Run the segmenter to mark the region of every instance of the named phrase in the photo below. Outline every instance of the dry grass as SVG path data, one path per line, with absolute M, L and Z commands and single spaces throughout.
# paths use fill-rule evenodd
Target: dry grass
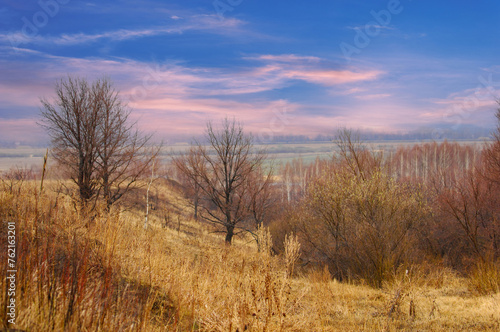
M 448 269 L 435 265 L 412 267 L 400 271 L 391 282 L 378 289 L 358 284 L 340 283 L 332 279 L 327 270 L 322 269 L 298 273 L 295 264 L 301 249 L 293 236 L 286 237 L 285 258 L 270 254 L 271 238 L 264 228 L 258 233 L 262 247 L 259 253 L 251 238 L 238 238 L 232 247 L 225 246 L 222 237 L 211 232 L 211 228 L 188 219 L 188 203 L 165 185 L 158 188 L 159 194 L 175 203 L 176 209 L 171 209 L 173 221 L 165 227 L 161 208 L 150 215 L 151 226 L 145 231 L 143 210 L 99 214 L 90 222 L 75 212 L 69 199 L 50 190 L 50 181 L 44 195 L 40 195 L 37 182 L 25 182 L 18 191 L 0 190 L 0 215 L 2 223 L 2 244 L 6 234 L 6 221 L 16 221 L 18 258 L 18 318 L 16 327 L 32 331 L 68 330 L 99 331 L 392 331 L 500 330 L 500 293 L 490 290 L 483 296 L 472 287 L 474 279 L 463 279 Z M 5 292 L 1 294 L 0 308 L 6 309 Z M 1 250 L 0 261 L 5 262 L 5 250 Z M 0 267 L 5 276 L 6 263 Z M 0 284 L 5 289 L 5 277 Z
M 491 260 L 484 262 L 479 262 L 475 265 L 470 274 L 470 279 L 469 281 L 471 289 L 482 295 L 494 294 L 500 292 L 500 262 L 495 263 Z

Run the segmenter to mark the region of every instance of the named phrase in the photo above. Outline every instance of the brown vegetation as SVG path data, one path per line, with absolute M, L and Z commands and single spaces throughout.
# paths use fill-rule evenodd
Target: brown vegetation
M 234 239 L 233 246 L 227 247 L 218 235 L 210 233 L 211 227 L 190 219 L 191 205 L 165 181 L 159 181 L 152 200 L 160 206 L 169 206 L 174 222 L 164 226 L 162 209 L 151 210 L 149 229 L 142 228 L 143 213 L 136 209 L 106 212 L 104 204 L 93 223 L 87 224 L 71 204 L 71 200 L 60 193 L 58 181 L 45 179 L 43 192 L 39 191 L 40 181 L 31 179 L 17 182 L 2 182 L 0 189 L 0 214 L 4 238 L 6 222 L 16 221 L 18 258 L 17 328 L 40 331 L 76 330 L 131 331 L 282 331 L 433 330 L 497 330 L 500 326 L 498 289 L 492 293 L 493 269 L 484 266 L 466 278 L 435 260 L 395 270 L 390 282 L 385 280 L 380 288 L 373 288 L 354 281 L 341 283 L 332 277 L 327 266 L 302 266 L 307 254 L 300 242 L 300 236 L 288 235 L 278 244 L 263 227 L 258 231 L 261 247 L 260 253 L 248 236 Z M 272 255 L 273 248 L 284 246 L 283 255 Z M 5 311 L 6 299 L 3 291 L 0 306 Z M 484 287 L 489 296 L 483 296 L 476 286 Z M 6 264 L 1 264 L 2 274 L 5 275 Z M 7 287 L 3 277 L 0 287 Z M 5 250 L 1 259 L 5 261 Z

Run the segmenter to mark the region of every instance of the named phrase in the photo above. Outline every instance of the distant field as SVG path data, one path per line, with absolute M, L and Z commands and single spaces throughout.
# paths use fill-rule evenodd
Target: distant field
M 322 158 L 329 158 L 336 149 L 336 145 L 331 142 L 308 142 L 306 143 L 278 143 L 257 145 L 258 148 L 263 148 L 276 159 L 277 163 L 284 163 L 300 157 L 307 163 L 314 161 L 317 157 Z M 25 167 L 41 167 L 46 148 L 34 148 L 22 146 L 15 148 L 0 148 L 0 171 L 5 171 L 14 166 Z M 425 143 L 425 141 L 418 142 L 414 141 L 371 141 L 364 144 L 373 150 L 388 152 L 393 151 L 400 147 L 411 146 L 420 143 Z M 179 144 L 169 145 L 164 147 L 162 154 L 163 159 L 168 158 L 168 154 L 172 152 L 181 152 L 185 151 L 189 148 L 189 144 L 185 143 L 177 143 Z M 480 146 L 484 144 L 485 140 L 465 140 L 458 143 L 464 144 Z
M 46 148 L 16 147 L 18 148 L 0 148 L 0 171 L 7 170 L 12 167 L 16 166 L 25 168 L 29 168 L 32 166 L 36 167 L 38 165 L 42 166 L 43 162 L 43 157 L 46 151 Z

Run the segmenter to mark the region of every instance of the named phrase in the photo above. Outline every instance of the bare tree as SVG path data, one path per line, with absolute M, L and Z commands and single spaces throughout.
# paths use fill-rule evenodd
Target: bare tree
M 121 101 L 117 92 L 113 89 L 111 84 L 107 79 L 95 81 L 93 92 L 100 111 L 98 133 L 99 144 L 97 149 L 98 157 L 96 161 L 103 197 L 108 208 L 130 190 L 136 187 L 138 179 L 149 170 L 162 145 L 154 146 L 148 146 L 152 136 L 140 134 L 135 123 L 129 121 L 130 111 Z
M 381 157 L 367 150 L 361 141 L 359 133 L 353 133 L 350 129 L 344 128 L 338 131 L 337 138 L 335 142 L 337 146 L 341 160 L 342 160 L 355 176 L 359 176 L 363 180 L 370 176 L 370 172 L 379 170 L 381 166 Z
M 492 182 L 486 181 L 475 169 L 466 173 L 460 178 L 454 181 L 453 186 L 443 190 L 439 198 L 440 206 L 444 216 L 456 221 L 463 231 L 465 237 L 475 254 L 484 262 L 489 249 L 498 247 L 498 226 L 495 219 L 496 211 L 491 208 L 491 202 L 497 201 Z
M 221 130 L 216 130 L 210 122 L 206 126 L 206 137 L 209 146 L 205 146 L 199 142 L 195 142 L 187 155 L 174 158 L 174 162 L 180 171 L 190 178 L 213 207 L 202 205 L 202 217 L 206 220 L 224 227 L 226 235 L 225 239 L 226 243 L 230 244 L 237 228 L 249 218 L 248 200 L 252 200 L 248 184 L 248 180 L 261 169 L 265 157 L 264 153 L 256 153 L 253 148 L 253 141 L 252 137 L 244 134 L 242 126 L 233 121 L 227 119 L 223 121 Z
M 12 194 L 16 191 L 19 194 L 23 185 L 25 181 L 35 179 L 35 173 L 33 169 L 23 168 L 16 166 L 12 166 L 8 171 L 4 172 L 0 172 L 0 182 L 3 190 Z
M 82 207 L 98 194 L 98 183 L 96 167 L 98 136 L 97 132 L 99 117 L 99 111 L 90 91 L 94 88 L 82 79 L 69 77 L 67 81 L 62 80 L 56 84 L 56 98 L 52 104 L 45 99 L 41 100 L 43 106 L 42 115 L 42 126 L 46 129 L 52 140 L 52 155 L 57 162 L 66 168 L 71 179 L 77 186 Z
M 82 207 L 86 207 L 88 202 L 102 196 L 108 208 L 119 199 L 128 191 L 135 188 L 139 177 L 146 171 L 159 151 L 159 147 L 153 148 L 147 147 L 152 137 L 141 135 L 134 124 L 129 121 L 130 111 L 120 100 L 118 92 L 114 90 L 110 81 L 106 78 L 97 80 L 90 84 L 85 79 L 68 77 L 68 80 L 60 80 L 56 85 L 56 96 L 52 102 L 42 98 L 42 120 L 41 124 L 48 132 L 52 141 L 52 154 L 55 160 L 67 170 L 70 178 L 78 187 L 80 201 Z
M 413 235 L 427 217 L 428 210 L 422 192 L 416 187 L 408 186 L 395 181 L 382 171 L 373 171 L 364 180 L 360 175 L 353 174 L 349 164 L 340 164 L 336 170 L 322 175 L 311 183 L 303 204 L 306 212 L 299 222 L 300 234 L 312 249 L 329 264 L 338 279 L 352 275 L 364 278 L 374 286 L 381 287 L 383 281 L 390 277 L 399 266 L 410 260 L 415 239 Z
M 199 187 L 200 180 L 199 176 L 194 170 L 202 167 L 203 162 L 202 155 L 195 149 L 191 148 L 190 152 L 185 155 L 181 155 L 174 158 L 174 165 L 179 172 L 178 178 L 181 182 L 185 188 L 185 195 L 193 200 L 194 215 L 194 219 L 198 221 L 198 208 L 200 204 L 201 194 L 200 185 Z
M 272 168 L 271 166 L 267 171 L 261 168 L 258 169 L 247 177 L 247 181 L 248 199 L 247 208 L 250 214 L 250 217 L 256 229 L 263 225 L 267 219 L 273 205 L 276 203 L 277 199 L 275 194 L 272 190 L 272 185 L 273 181 L 272 176 Z
M 260 167 L 246 178 L 246 189 L 248 193 L 246 206 L 249 214 L 245 229 L 253 236 L 260 252 L 262 243 L 260 243 L 261 238 L 258 231 L 263 225 L 268 224 L 272 217 L 276 215 L 276 208 L 278 201 L 278 193 L 272 185 L 273 181 L 272 175 L 273 171 L 273 165 L 268 165 L 267 171 Z

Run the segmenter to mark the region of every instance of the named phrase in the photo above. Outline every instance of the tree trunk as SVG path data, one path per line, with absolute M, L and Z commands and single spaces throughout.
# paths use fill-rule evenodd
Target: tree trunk
M 194 201 L 194 218 L 197 222 L 198 218 L 198 210 L 199 196 L 198 192 L 195 192 Z
M 232 226 L 226 226 L 226 235 L 225 242 L 227 245 L 231 245 L 233 234 L 234 236 L 234 226 L 230 225 Z

